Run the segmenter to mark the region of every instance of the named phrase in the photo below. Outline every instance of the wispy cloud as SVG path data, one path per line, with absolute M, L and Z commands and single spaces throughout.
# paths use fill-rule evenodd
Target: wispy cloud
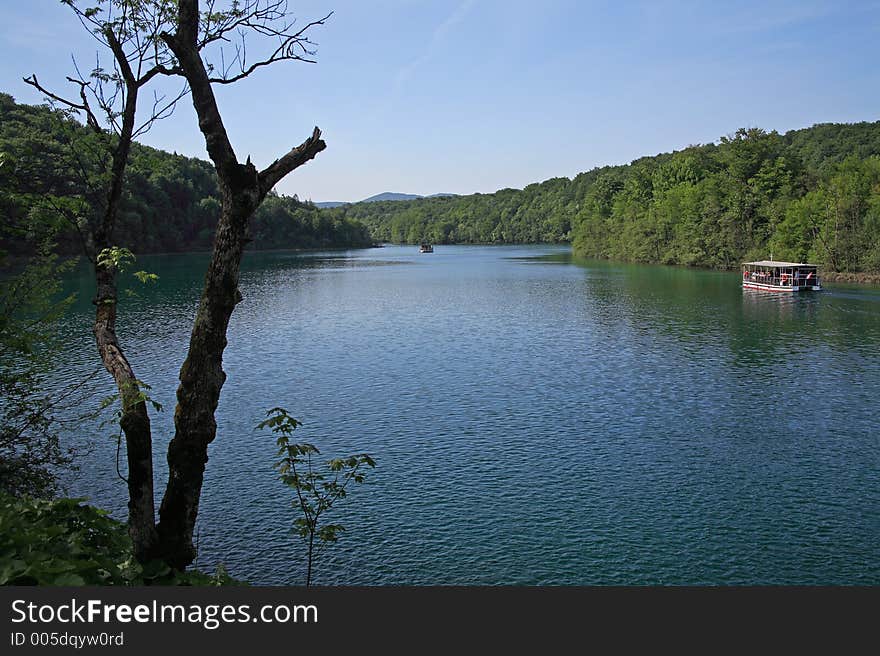
M 395 95 L 412 76 L 416 70 L 432 57 L 444 40 L 448 32 L 457 24 L 464 20 L 476 0 L 463 0 L 446 19 L 434 28 L 430 42 L 421 53 L 398 71 L 395 77 L 393 91 Z
M 764 6 L 760 12 L 754 10 L 729 16 L 729 21 L 723 25 L 719 31 L 728 34 L 761 32 L 778 30 L 821 19 L 839 13 L 841 8 L 838 4 L 825 2 L 811 3 L 796 2 L 798 3 Z

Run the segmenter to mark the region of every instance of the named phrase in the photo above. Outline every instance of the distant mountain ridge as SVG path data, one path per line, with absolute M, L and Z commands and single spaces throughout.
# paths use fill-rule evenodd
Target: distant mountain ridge
M 359 202 L 400 201 L 414 200 L 423 197 L 416 194 L 411 194 L 392 192 L 383 192 L 364 199 Z
M 415 194 L 409 194 L 393 192 L 383 192 L 357 202 L 361 203 L 387 201 L 403 201 L 414 200 L 423 198 L 446 197 L 456 196 L 456 194 L 448 193 L 437 193 L 426 196 Z M 332 201 L 326 201 L 324 202 L 315 202 L 314 205 L 320 208 L 332 208 L 355 203 Z

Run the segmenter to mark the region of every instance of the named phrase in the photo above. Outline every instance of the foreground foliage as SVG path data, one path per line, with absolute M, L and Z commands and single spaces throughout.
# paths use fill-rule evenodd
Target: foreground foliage
M 54 255 L 41 251 L 15 276 L 5 279 L 0 290 L 0 490 L 15 495 L 50 496 L 58 491 L 57 473 L 72 464 L 72 454 L 60 444 L 55 412 L 75 401 L 76 384 L 47 392 L 40 384 L 51 367 L 51 361 L 61 343 L 57 333 L 57 321 L 73 298 L 58 300 L 59 278 L 67 268 Z
M 59 490 L 58 475 L 72 464 L 72 453 L 60 444 L 57 414 L 64 409 L 76 407 L 81 399 L 80 380 L 47 389 L 44 383 L 64 342 L 59 332 L 59 322 L 74 296 L 62 297 L 61 279 L 75 263 L 71 260 L 63 261 L 54 251 L 58 232 L 56 218 L 49 208 L 50 198 L 29 192 L 23 178 L 31 180 L 27 165 L 16 168 L 8 154 L 0 148 L 0 238 L 0 490 L 15 495 L 52 496 Z M 10 242 L 21 247 L 10 253 L 3 246 Z M 30 208 L 26 213 L 17 210 L 24 207 Z
M 31 498 L 15 498 L 0 492 L 0 585 L 228 585 L 236 583 L 221 565 L 213 576 L 198 571 L 176 572 L 160 561 L 152 561 L 142 565 L 135 559 L 126 525 L 109 517 L 105 511 L 83 503 L 82 499 L 39 500 Z
M 293 523 L 293 532 L 303 540 L 307 547 L 307 568 L 305 586 L 310 586 L 314 562 L 326 547 L 338 540 L 339 534 L 345 530 L 344 525 L 322 522 L 323 516 L 330 511 L 336 502 L 347 497 L 349 484 L 362 484 L 365 480 L 364 467 L 375 468 L 375 461 L 367 454 L 357 454 L 342 458 L 332 458 L 322 465 L 316 461 L 320 453 L 317 447 L 308 443 L 291 443 L 292 434 L 302 423 L 290 415 L 285 409 L 276 407 L 267 412 L 267 419 L 259 423 L 257 429 L 268 428 L 278 436 L 276 440 L 279 459 L 275 465 L 281 481 L 296 494 L 292 505 L 302 513 Z

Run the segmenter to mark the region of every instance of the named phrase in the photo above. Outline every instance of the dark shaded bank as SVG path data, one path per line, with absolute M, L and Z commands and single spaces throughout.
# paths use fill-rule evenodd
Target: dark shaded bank
M 876 286 L 880 286 L 880 273 L 872 273 L 860 272 L 856 273 L 834 272 L 820 272 L 821 278 L 824 282 L 839 283 L 849 283 Z

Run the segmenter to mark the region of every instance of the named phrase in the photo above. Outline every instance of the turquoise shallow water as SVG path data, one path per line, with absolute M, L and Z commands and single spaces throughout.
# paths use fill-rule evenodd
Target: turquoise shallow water
M 268 408 L 281 404 L 306 423 L 297 437 L 317 444 L 327 456 L 367 451 L 379 465 L 333 516 L 348 529 L 315 569 L 318 584 L 768 584 L 880 583 L 880 289 L 831 287 L 824 293 L 787 297 L 740 290 L 738 274 L 575 261 L 564 247 L 440 247 L 423 256 L 412 246 L 331 253 L 248 255 L 242 269 L 242 303 L 233 315 L 225 364 L 229 377 L 218 408 L 218 438 L 211 447 L 199 523 L 199 566 L 209 569 L 222 560 L 234 576 L 259 584 L 298 584 L 304 576 L 304 550 L 290 534 L 291 497 L 273 471 L 274 441 L 253 429 Z M 164 449 L 171 434 L 174 392 L 207 259 L 204 255 L 141 258 L 140 265 L 161 275 L 158 286 L 124 301 L 119 333 L 139 375 L 167 409 L 153 418 L 159 495 L 164 484 Z M 125 488 L 114 474 L 114 445 L 95 424 L 83 424 L 73 431 L 76 440 L 98 442 L 70 489 L 125 517 Z M 82 298 L 64 329 L 70 342 L 59 381 L 93 370 L 88 276 L 71 280 Z M 97 397 L 112 390 L 102 375 Z

